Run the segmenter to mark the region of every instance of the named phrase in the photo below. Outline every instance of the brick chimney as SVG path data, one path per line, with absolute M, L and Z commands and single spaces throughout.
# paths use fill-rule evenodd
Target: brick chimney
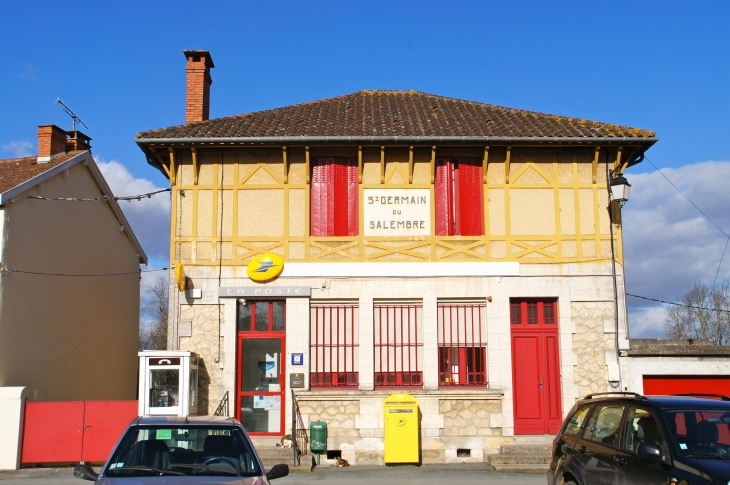
M 209 52 L 205 50 L 185 50 L 184 53 L 187 59 L 186 71 L 187 75 L 186 108 L 186 124 L 209 120 L 210 87 L 212 83 L 212 79 L 210 73 L 210 69 L 215 67 L 211 56 Z
M 49 125 L 40 125 L 37 133 L 38 137 L 38 155 L 37 162 L 42 163 L 50 161 L 58 155 L 66 152 L 66 141 L 67 139 L 66 132 L 56 125 Z
M 84 151 L 92 149 L 90 144 L 91 138 L 79 131 L 70 131 L 66 133 L 68 137 L 66 140 L 66 152 L 75 151 Z

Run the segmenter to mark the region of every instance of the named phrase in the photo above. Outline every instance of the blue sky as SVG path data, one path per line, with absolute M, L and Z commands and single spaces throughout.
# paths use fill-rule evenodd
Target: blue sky
M 36 128 L 39 123 L 54 123 L 70 130 L 70 119 L 54 101 L 59 96 L 87 122 L 96 158 L 120 163 L 134 177 L 165 187 L 165 179 L 147 164 L 133 140 L 135 132 L 184 123 L 184 49 L 210 49 L 214 60 L 211 117 L 232 115 L 325 98 L 366 89 L 412 89 L 452 97 L 655 130 L 661 139 L 647 154 L 657 166 L 694 174 L 702 162 L 730 160 L 726 139 L 730 126 L 730 61 L 729 2 L 444 2 L 423 1 L 301 2 L 286 1 L 196 2 L 17 2 L 4 19 L 0 40 L 4 47 L 1 74 L 0 157 L 7 158 L 24 151 L 35 154 Z M 674 286 L 648 296 L 677 299 L 692 282 L 707 279 L 708 268 L 719 261 L 720 252 L 705 265 L 679 277 Z M 704 209 L 722 219 L 727 212 L 727 200 L 708 199 Z M 708 255 L 725 240 L 707 231 Z M 643 241 L 635 256 L 653 245 L 661 248 L 667 240 Z M 654 172 L 646 162 L 629 172 L 635 174 Z M 642 290 L 651 291 L 651 274 L 643 274 Z M 689 190 L 704 194 L 701 177 Z M 656 201 L 660 204 L 677 195 L 670 190 Z M 165 254 L 153 254 L 153 264 L 162 264 Z M 641 180 L 653 184 L 667 183 L 647 177 Z M 686 220 L 696 221 L 691 210 Z M 730 229 L 730 218 L 722 228 Z M 635 197 L 641 189 L 634 184 Z

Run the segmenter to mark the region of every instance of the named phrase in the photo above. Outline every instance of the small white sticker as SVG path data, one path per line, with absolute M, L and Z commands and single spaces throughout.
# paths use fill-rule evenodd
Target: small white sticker
M 680 449 L 685 450 L 688 448 L 686 444 L 684 443 L 679 443 L 679 445 Z

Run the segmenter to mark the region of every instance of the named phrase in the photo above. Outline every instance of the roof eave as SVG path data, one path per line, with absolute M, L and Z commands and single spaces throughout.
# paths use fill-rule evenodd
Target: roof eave
M 135 141 L 145 154 L 149 165 L 156 168 L 166 175 L 148 146 L 153 145 L 190 144 L 211 145 L 220 145 L 273 144 L 299 144 L 318 143 L 331 144 L 340 143 L 349 144 L 378 143 L 411 143 L 415 144 L 456 143 L 463 143 L 485 145 L 532 145 L 545 146 L 556 145 L 603 146 L 640 145 L 639 155 L 644 152 L 660 139 L 656 137 L 533 137 L 463 136 L 454 137 L 444 136 L 291 136 L 269 137 L 196 137 L 174 138 L 143 138 L 138 136 Z

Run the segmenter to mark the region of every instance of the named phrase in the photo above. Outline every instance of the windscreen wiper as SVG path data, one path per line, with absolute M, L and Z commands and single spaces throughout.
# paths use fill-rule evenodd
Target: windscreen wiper
M 730 460 L 730 456 L 717 454 L 718 453 L 708 453 L 710 454 L 696 455 L 686 455 L 685 458 L 718 458 L 726 460 Z
M 111 471 L 124 470 L 141 471 L 145 471 L 155 473 L 161 475 L 169 475 L 184 476 L 184 474 L 180 472 L 176 472 L 171 470 L 162 470 L 142 465 L 137 465 L 135 466 L 126 466 L 116 467 Z
M 201 464 L 174 464 L 170 467 L 180 468 L 193 469 L 204 469 L 210 471 L 227 475 L 234 475 L 242 478 L 242 475 L 234 469 L 233 471 L 220 469 L 218 468 L 213 468 L 207 465 Z

